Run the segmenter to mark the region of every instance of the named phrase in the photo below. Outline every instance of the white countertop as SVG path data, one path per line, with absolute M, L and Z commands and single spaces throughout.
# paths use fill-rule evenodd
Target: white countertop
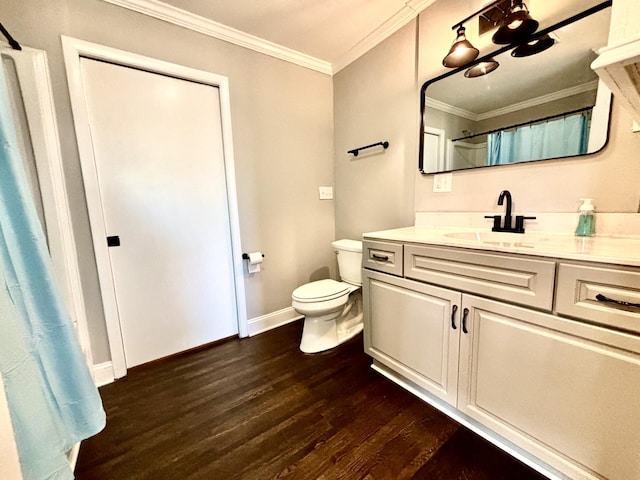
M 378 240 L 408 243 L 457 247 L 486 251 L 523 254 L 535 256 L 640 267 L 640 236 L 628 235 L 598 235 L 591 237 L 578 237 L 568 234 L 537 231 L 520 234 L 493 232 L 489 229 L 467 228 L 462 227 L 414 226 L 362 234 L 365 240 Z

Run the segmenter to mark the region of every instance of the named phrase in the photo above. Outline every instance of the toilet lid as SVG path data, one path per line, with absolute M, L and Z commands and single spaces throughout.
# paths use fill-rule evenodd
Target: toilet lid
M 295 289 L 292 295 L 293 299 L 300 302 L 311 302 L 326 301 L 341 297 L 343 295 L 349 292 L 349 286 L 344 283 L 330 279 L 326 279 L 309 283 L 301 286 Z

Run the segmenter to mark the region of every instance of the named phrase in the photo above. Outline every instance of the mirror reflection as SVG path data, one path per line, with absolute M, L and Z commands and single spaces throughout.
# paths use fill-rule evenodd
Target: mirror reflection
M 605 146 L 608 127 L 610 92 L 598 80 L 590 65 L 597 55 L 595 51 L 607 43 L 611 8 L 606 8 L 553 30 L 548 36 L 554 41 L 550 47 L 546 38 L 541 37 L 548 48 L 532 55 L 522 56 L 523 50 L 535 48 L 534 44 L 498 50 L 499 54 L 486 59 L 497 63 L 469 65 L 425 83 L 422 92 L 423 111 L 419 165 L 422 173 L 430 173 L 559 158 L 593 153 Z

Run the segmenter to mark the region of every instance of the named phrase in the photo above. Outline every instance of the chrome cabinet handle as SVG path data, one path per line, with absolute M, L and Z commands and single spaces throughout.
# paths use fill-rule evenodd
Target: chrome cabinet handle
M 389 258 L 388 256 L 380 255 L 374 253 L 373 255 L 372 253 L 372 258 L 376 260 L 385 261 L 385 262 L 389 260 Z
M 607 302 L 629 307 L 640 308 L 640 304 L 636 303 L 633 303 L 620 300 L 611 299 L 601 294 L 597 294 L 595 299 L 601 302 Z
M 451 320 L 451 326 L 453 330 L 457 329 L 457 327 L 455 323 L 455 318 L 458 308 L 458 306 L 457 305 L 453 305 L 452 309 Z
M 466 334 L 468 333 L 467 326 L 467 320 L 469 312 L 469 310 L 470 309 L 466 308 L 463 310 L 462 327 L 462 331 Z

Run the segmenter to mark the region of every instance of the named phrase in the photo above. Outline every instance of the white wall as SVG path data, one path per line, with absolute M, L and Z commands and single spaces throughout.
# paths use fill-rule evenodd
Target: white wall
M 97 365 L 110 359 L 78 156 L 60 40 L 61 34 L 215 73 L 229 77 L 242 246 L 244 251 L 262 250 L 266 256 L 261 274 L 245 278 L 248 316 L 254 318 L 290 306 L 290 294 L 295 287 L 319 276 L 335 276 L 335 258 L 329 245 L 335 238 L 333 201 L 319 201 L 317 186 L 334 184 L 332 77 L 221 41 L 97 0 L 58 0 L 54 2 L 35 0 L 0 0 L 3 23 L 22 44 L 47 51 L 61 139 L 62 152 L 83 283 L 94 360 Z

